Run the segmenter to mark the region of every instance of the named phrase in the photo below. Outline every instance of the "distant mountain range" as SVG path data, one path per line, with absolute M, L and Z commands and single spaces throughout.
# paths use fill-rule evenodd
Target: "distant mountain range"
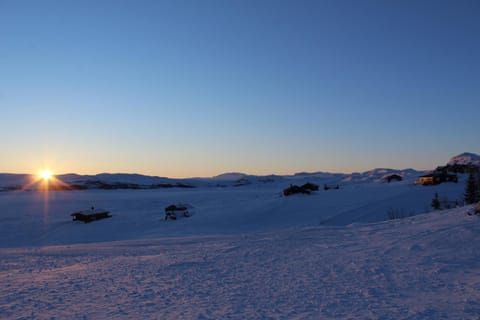
M 326 184 L 378 182 L 385 181 L 390 175 L 398 175 L 408 182 L 412 182 L 425 172 L 412 169 L 401 170 L 382 168 L 378 168 L 361 173 L 357 172 L 352 174 L 320 172 L 302 172 L 291 175 L 273 175 L 259 176 L 236 172 L 225 173 L 209 178 L 199 178 L 175 179 L 164 177 L 119 173 L 115 174 L 105 173 L 94 175 L 65 174 L 57 176 L 49 182 L 48 190 L 74 190 L 97 189 L 148 189 L 171 188 L 218 187 L 238 187 L 253 184 L 263 185 L 269 183 L 290 183 L 298 181 L 313 181 Z M 25 190 L 37 190 L 45 188 L 45 183 L 39 179 L 35 175 L 0 173 L 0 191 Z M 451 158 L 446 166 L 480 166 L 480 155 L 466 152 Z

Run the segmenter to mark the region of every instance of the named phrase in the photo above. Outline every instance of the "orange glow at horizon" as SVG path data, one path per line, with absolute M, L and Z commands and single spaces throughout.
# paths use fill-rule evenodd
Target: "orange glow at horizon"
M 54 177 L 52 171 L 48 169 L 45 169 L 41 171 L 40 170 L 39 177 L 45 181 L 49 181 L 50 180 Z

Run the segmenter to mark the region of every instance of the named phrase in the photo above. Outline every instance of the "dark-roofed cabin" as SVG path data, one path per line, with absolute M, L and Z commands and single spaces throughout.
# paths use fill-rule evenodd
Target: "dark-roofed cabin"
M 389 183 L 393 181 L 401 181 L 403 180 L 402 176 L 401 176 L 397 174 L 392 174 L 385 177 L 385 180 Z
M 71 216 L 73 217 L 72 221 L 83 221 L 84 223 L 88 223 L 93 221 L 112 217 L 112 216 L 109 211 L 108 211 L 104 209 L 96 209 L 92 206 L 90 210 L 85 210 L 72 213 Z
M 458 182 L 458 180 L 457 175 L 452 174 L 440 173 L 432 173 L 418 177 L 420 178 L 416 182 L 417 185 L 436 185 L 445 182 Z

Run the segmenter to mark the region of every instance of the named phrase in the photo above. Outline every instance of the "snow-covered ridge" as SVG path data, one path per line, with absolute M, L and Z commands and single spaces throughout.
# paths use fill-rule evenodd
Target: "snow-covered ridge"
M 5 188 L 9 187 L 10 188 L 14 188 L 26 185 L 31 182 L 34 177 L 33 175 L 27 174 L 16 174 L 4 173 L 0 173 L 0 188 Z
M 449 160 L 448 165 L 473 165 L 480 166 L 480 155 L 474 153 L 470 153 L 466 152 L 459 155 L 453 157 Z
M 232 181 L 242 179 L 247 177 L 248 175 L 244 173 L 236 172 L 230 172 L 226 173 L 220 174 L 211 178 L 214 180 Z
M 361 173 L 353 173 L 345 177 L 341 182 L 354 182 L 358 183 L 363 182 L 384 182 L 388 176 L 395 175 L 402 177 L 402 179 L 408 182 L 412 182 L 416 180 L 419 176 L 425 173 L 425 171 L 418 171 L 410 168 L 408 169 L 401 169 L 403 170 L 384 168 L 377 168 Z
M 412 182 L 424 172 L 411 169 L 400 170 L 380 168 L 371 170 L 361 173 L 354 173 L 350 174 L 321 172 L 307 173 L 299 173 L 292 175 L 267 175 L 263 176 L 240 173 L 226 173 L 210 178 L 198 178 L 176 179 L 163 177 L 121 173 L 117 174 L 102 173 L 95 175 L 87 175 L 69 174 L 57 175 L 55 180 L 49 182 L 51 189 L 63 190 L 72 189 L 137 189 L 183 187 L 194 187 L 241 186 L 253 184 L 263 185 L 267 183 L 302 183 L 297 181 L 321 183 L 351 183 L 374 182 L 383 182 L 387 176 L 394 174 L 400 175 L 404 180 Z M 39 179 L 35 175 L 21 174 L 0 174 L 0 191 L 15 190 L 35 190 L 40 183 Z
M 80 174 L 66 174 L 56 175 L 55 178 L 49 181 L 49 189 L 58 190 L 96 189 L 139 189 L 158 188 L 181 187 L 193 187 L 194 185 L 201 185 L 201 181 L 194 179 L 176 179 L 154 176 L 150 176 L 138 174 L 131 174 L 119 173 L 117 174 L 103 173 L 95 175 L 81 175 Z M 43 187 L 41 179 L 35 175 L 27 174 L 16 174 L 0 173 L 0 191 L 17 190 L 35 190 Z
M 61 182 L 56 188 L 63 189 L 64 184 L 71 186 L 75 189 L 100 189 L 104 188 L 119 189 L 134 189 L 184 187 L 196 187 L 241 186 L 253 184 L 278 183 L 289 183 L 293 180 L 301 180 L 319 183 L 353 183 L 384 182 L 388 176 L 395 174 L 401 176 L 404 181 L 408 183 L 415 181 L 418 177 L 426 172 L 412 169 L 403 169 L 378 168 L 363 172 L 356 172 L 349 174 L 344 173 L 316 172 L 302 172 L 291 175 L 254 175 L 238 172 L 228 172 L 209 178 L 197 178 L 175 179 L 171 178 L 138 174 L 114 173 L 104 173 L 93 175 L 63 174 L 55 177 Z M 35 176 L 27 174 L 18 174 L 0 173 L 0 191 L 24 189 L 28 185 L 31 191 L 35 189 L 34 181 L 39 179 Z M 449 165 L 480 165 L 480 155 L 466 152 L 450 158 Z M 55 180 L 50 185 L 55 189 Z

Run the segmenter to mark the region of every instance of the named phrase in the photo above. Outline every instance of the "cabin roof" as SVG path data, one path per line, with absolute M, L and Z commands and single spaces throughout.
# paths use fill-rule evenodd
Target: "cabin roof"
M 422 175 L 421 174 L 420 178 L 425 177 L 425 178 L 428 177 L 437 177 L 441 176 L 448 177 L 446 176 L 451 177 L 457 176 L 454 174 L 450 174 L 438 172 L 440 173 L 438 173 L 433 172 L 428 174 Z
M 100 208 L 91 208 L 89 209 L 76 211 L 72 214 L 78 214 L 76 213 L 87 215 L 92 214 L 109 213 L 109 210 L 104 209 Z

